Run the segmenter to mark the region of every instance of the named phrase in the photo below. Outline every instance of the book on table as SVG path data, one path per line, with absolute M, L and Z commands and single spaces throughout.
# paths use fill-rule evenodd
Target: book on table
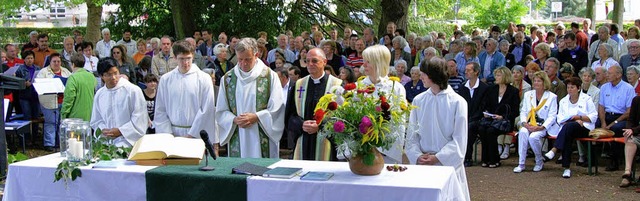
M 270 168 L 253 164 L 248 162 L 245 162 L 233 168 L 232 169 L 232 173 L 235 174 L 243 174 L 256 176 L 260 176 L 264 174 L 266 172 L 270 170 Z
M 136 164 L 141 165 L 198 165 L 202 159 L 205 149 L 204 142 L 200 139 L 180 137 L 175 137 L 171 134 L 151 134 L 142 136 L 135 144 L 129 156 L 128 160 L 136 161 Z
M 300 178 L 302 180 L 321 181 L 326 181 L 330 179 L 334 174 L 335 173 L 329 172 L 319 172 L 311 171 L 307 173 Z
M 302 168 L 288 167 L 277 167 L 275 168 L 274 168 L 263 173 L 265 174 L 261 175 L 264 177 L 277 178 L 291 178 L 297 175 L 301 172 L 302 172 Z

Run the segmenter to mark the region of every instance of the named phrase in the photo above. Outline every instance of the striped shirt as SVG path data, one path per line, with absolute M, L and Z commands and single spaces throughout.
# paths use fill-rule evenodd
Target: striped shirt
M 357 56 L 357 53 L 351 53 L 347 59 L 346 66 L 353 68 L 357 66 L 362 66 L 364 62 L 364 61 L 362 56 Z

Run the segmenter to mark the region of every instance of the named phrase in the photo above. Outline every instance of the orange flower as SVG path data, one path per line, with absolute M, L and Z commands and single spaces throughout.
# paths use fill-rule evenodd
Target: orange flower
M 321 109 L 317 110 L 316 111 L 314 114 L 314 119 L 315 119 L 317 124 L 321 124 L 319 123 L 322 122 L 323 119 L 325 114 L 325 111 Z

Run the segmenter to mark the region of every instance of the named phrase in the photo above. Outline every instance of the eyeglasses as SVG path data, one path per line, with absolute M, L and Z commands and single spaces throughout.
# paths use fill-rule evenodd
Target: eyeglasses
M 312 63 L 315 64 L 320 62 L 320 60 L 315 58 L 311 59 L 306 59 L 307 64 L 308 63 Z
M 120 54 L 122 52 L 113 52 L 113 54 Z
M 636 49 L 640 48 L 640 46 L 629 46 L 628 49 Z

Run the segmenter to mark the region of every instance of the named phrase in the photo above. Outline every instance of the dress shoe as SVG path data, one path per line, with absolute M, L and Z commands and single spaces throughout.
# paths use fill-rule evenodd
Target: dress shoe
M 466 160 L 465 159 L 464 164 L 465 167 L 469 167 L 473 165 L 473 162 L 470 160 Z
M 55 151 L 54 147 L 49 146 L 45 146 L 44 149 L 45 151 L 50 152 L 54 152 Z
M 562 176 L 564 178 L 570 178 L 571 176 L 571 170 L 569 169 L 565 169 Z

